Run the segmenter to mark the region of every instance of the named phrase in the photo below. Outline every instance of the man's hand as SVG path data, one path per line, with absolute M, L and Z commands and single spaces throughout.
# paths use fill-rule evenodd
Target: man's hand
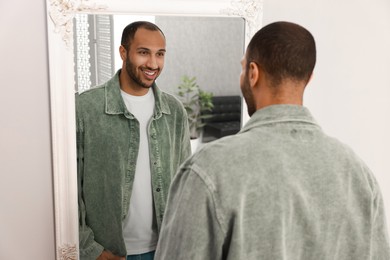
M 111 253 L 110 251 L 104 250 L 102 253 L 96 260 L 126 260 L 126 258 L 125 257 L 117 256 Z

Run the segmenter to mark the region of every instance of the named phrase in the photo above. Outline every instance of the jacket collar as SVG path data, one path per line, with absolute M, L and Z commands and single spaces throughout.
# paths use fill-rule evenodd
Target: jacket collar
M 240 132 L 244 132 L 256 127 L 267 124 L 283 122 L 300 122 L 309 124 L 314 125 L 320 128 L 320 126 L 318 125 L 308 109 L 306 107 L 297 105 L 271 105 L 256 111 Z
M 127 109 L 122 97 L 120 90 L 120 85 L 119 76 L 121 72 L 121 69 L 116 72 L 113 78 L 106 82 L 104 86 L 105 90 L 105 113 L 113 115 L 124 114 L 128 118 L 135 118 Z M 170 109 L 168 104 L 166 100 L 162 94 L 162 92 L 154 82 L 151 88 L 152 88 L 154 94 L 155 100 L 154 118 L 156 119 L 160 118 L 162 114 L 170 114 Z

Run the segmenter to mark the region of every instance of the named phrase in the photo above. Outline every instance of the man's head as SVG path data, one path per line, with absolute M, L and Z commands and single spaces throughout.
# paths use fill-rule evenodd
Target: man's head
M 120 49 L 120 54 L 123 61 L 122 72 L 127 74 L 126 80 L 131 88 L 140 89 L 145 88 L 145 89 L 149 88 L 160 74 L 164 66 L 164 58 L 166 50 L 166 46 L 165 37 L 162 31 L 155 24 L 144 21 L 140 21 L 129 24 L 123 31 Z M 120 86 L 125 88 L 127 86 Z
M 253 87 L 258 84 L 266 85 L 270 93 L 277 99 L 279 94 L 284 96 L 287 91 L 295 91 L 284 87 L 288 85 L 303 86 L 302 93 L 304 88 L 310 79 L 316 62 L 316 48 L 314 39 L 310 32 L 301 26 L 290 22 L 275 22 L 264 27 L 255 34 L 248 45 L 245 56 L 242 62 L 243 69 L 240 82 L 242 91 L 248 105 L 248 111 L 250 115 L 254 113 L 259 106 L 253 99 L 256 99 Z M 253 82 L 253 73 L 255 73 L 257 78 Z

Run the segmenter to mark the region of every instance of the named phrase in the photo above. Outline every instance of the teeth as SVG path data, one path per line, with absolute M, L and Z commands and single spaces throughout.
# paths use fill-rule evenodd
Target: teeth
M 154 72 L 145 71 L 145 75 L 146 74 L 150 76 L 154 75 L 156 73 Z

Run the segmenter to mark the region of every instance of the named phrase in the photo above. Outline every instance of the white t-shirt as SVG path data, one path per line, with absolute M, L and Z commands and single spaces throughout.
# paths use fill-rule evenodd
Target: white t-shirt
M 148 134 L 147 136 L 149 122 L 153 114 L 155 101 L 153 92 L 150 88 L 148 92 L 145 96 L 133 96 L 121 91 L 122 96 L 129 112 L 132 113 L 139 122 L 140 136 L 139 150 L 137 159 L 136 168 L 131 197 L 128 217 L 123 221 L 123 233 L 128 255 L 146 253 L 155 250 L 158 238 L 156 224 L 154 218 L 154 213 L 150 165 L 149 151 Z

